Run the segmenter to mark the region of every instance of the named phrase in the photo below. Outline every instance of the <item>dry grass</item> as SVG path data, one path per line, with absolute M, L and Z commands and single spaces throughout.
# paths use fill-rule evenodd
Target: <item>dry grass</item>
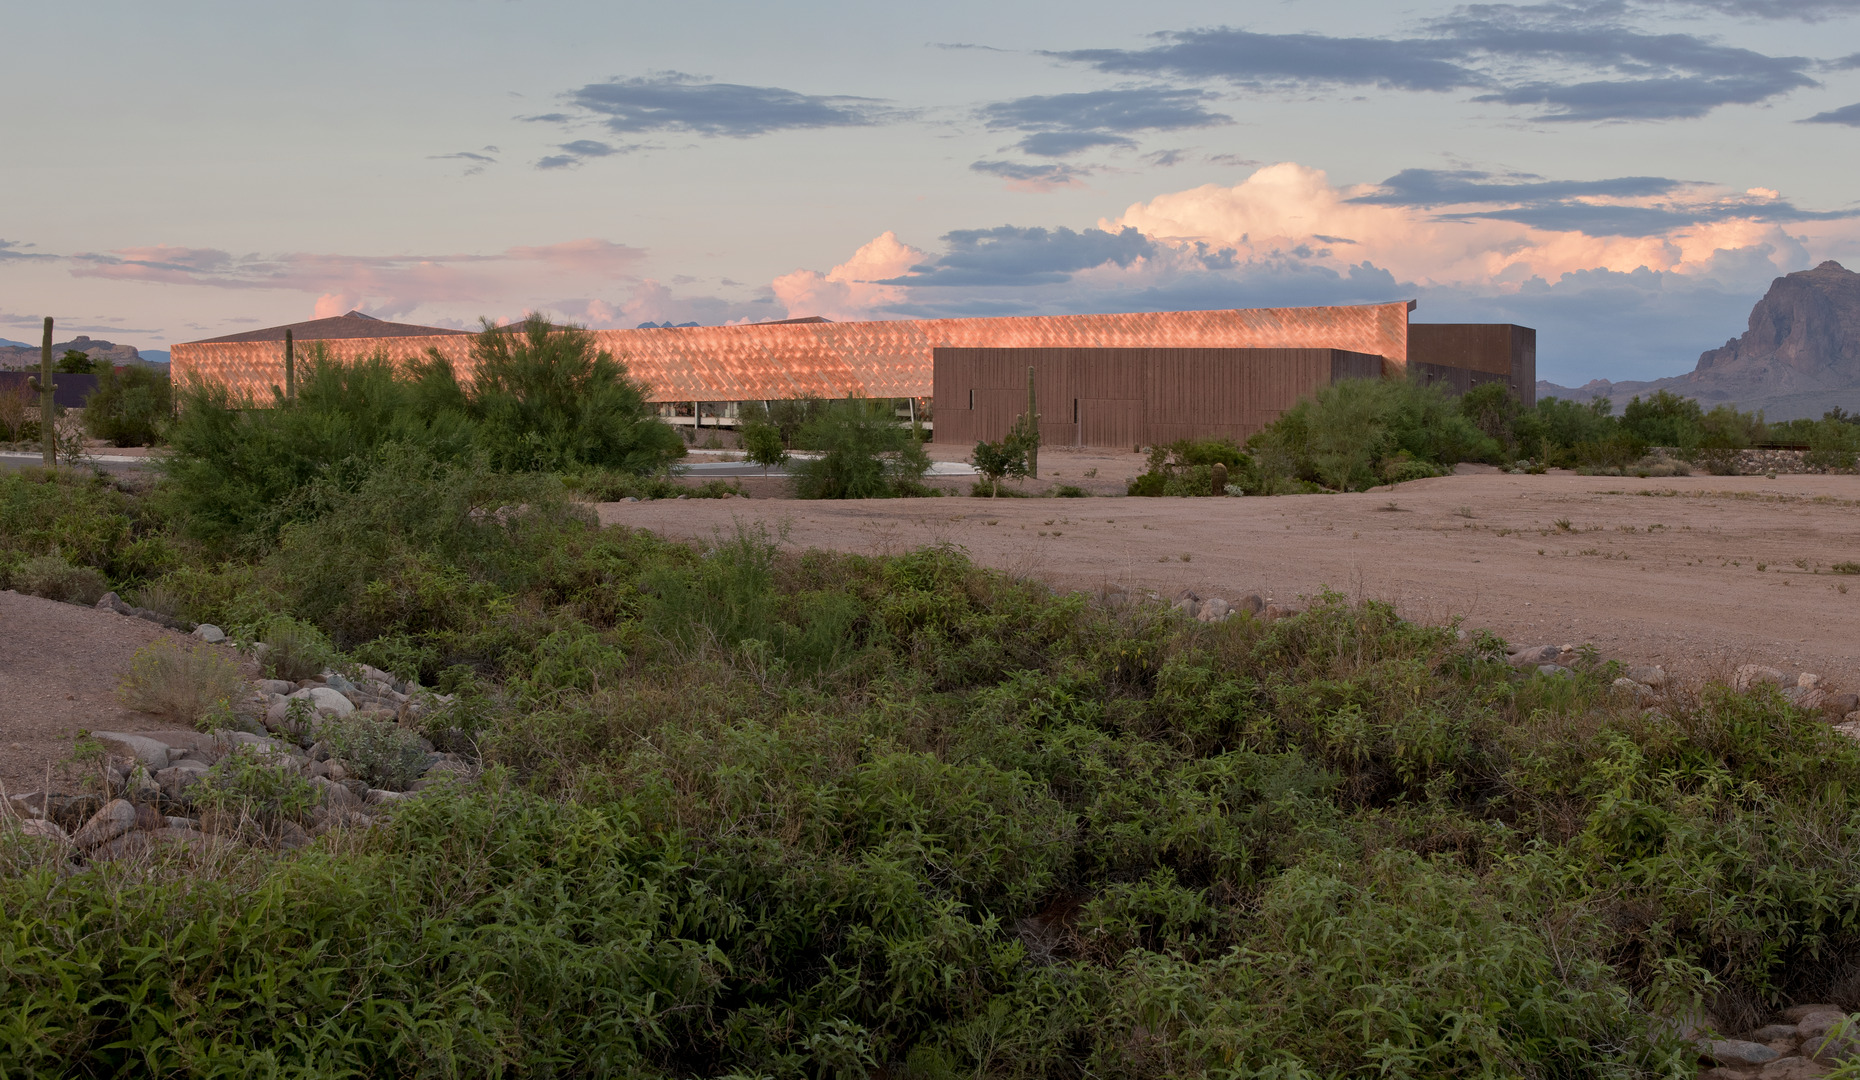
M 237 665 L 209 645 L 201 644 L 185 650 L 162 638 L 139 650 L 118 689 L 118 698 L 126 707 L 192 726 L 217 706 L 230 706 L 245 690 Z

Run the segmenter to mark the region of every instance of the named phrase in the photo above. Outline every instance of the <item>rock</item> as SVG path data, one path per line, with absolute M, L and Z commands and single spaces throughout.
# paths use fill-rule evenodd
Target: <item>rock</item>
M 1836 1007 L 1811 1013 L 1796 1021 L 1796 1028 L 1800 1037 L 1806 1040 L 1825 1035 L 1833 1029 L 1844 1025 L 1850 1028 L 1860 1027 L 1852 1023 L 1847 1015 Z
M 166 743 L 145 736 L 101 731 L 91 733 L 91 737 L 104 744 L 107 749 L 122 753 L 139 761 L 150 770 L 165 769 L 169 764 L 169 747 Z
M 1848 714 L 1847 719 L 1842 723 L 1834 726 L 1833 731 L 1860 742 L 1860 713 Z
M 365 802 L 370 805 L 387 805 L 404 800 L 407 796 L 403 793 L 382 789 L 370 789 L 365 797 Z
M 20 831 L 24 835 L 64 843 L 70 839 L 66 831 L 53 821 L 28 817 L 18 823 Z
M 310 781 L 319 791 L 319 803 L 333 810 L 344 810 L 362 806 L 362 800 L 356 797 L 348 788 L 325 777 L 318 777 Z
M 1786 680 L 1785 674 L 1777 668 L 1756 664 L 1745 664 L 1736 669 L 1733 679 L 1734 690 L 1746 691 L 1757 685 L 1782 685 Z
M 322 763 L 325 767 L 324 775 L 333 782 L 340 783 L 348 778 L 347 766 L 341 760 L 331 759 Z
M 297 688 L 295 684 L 285 680 L 275 679 L 262 679 L 256 684 L 261 691 L 267 694 L 281 696 L 287 696 L 295 692 Z
M 183 816 L 166 816 L 165 821 L 165 827 L 171 829 L 186 829 L 193 830 L 198 828 L 199 823 L 197 819 Z
M 1263 611 L 1263 617 L 1267 620 L 1274 620 L 1298 614 L 1300 609 L 1291 605 L 1268 604 Z
M 279 846 L 285 850 L 295 850 L 308 846 L 311 842 L 311 837 L 297 824 L 293 822 L 284 822 L 279 839 Z
M 216 739 L 228 750 L 247 748 L 264 756 L 273 757 L 288 756 L 294 748 L 289 744 L 280 740 L 247 732 L 225 729 L 214 733 Z
M 1516 652 L 1511 654 L 1508 661 L 1513 667 L 1524 670 L 1546 663 L 1553 663 L 1561 654 L 1559 647 L 1546 645 L 1521 648 Z
M 1797 707 L 1806 711 L 1819 712 L 1823 709 L 1828 696 L 1825 691 L 1818 688 L 1803 688 L 1797 687 L 1793 702 Z
M 210 623 L 202 623 L 197 625 L 193 631 L 192 636 L 208 644 L 217 644 L 226 641 L 226 636 L 222 629 Z
M 154 778 L 165 801 L 178 804 L 188 802 L 187 792 L 190 787 L 199 782 L 206 772 L 205 768 L 190 768 L 177 764 L 155 774 Z
M 1626 677 L 1622 677 L 1614 680 L 1611 685 L 1612 689 L 1632 696 L 1641 701 L 1651 700 L 1657 697 L 1655 690 L 1650 686 Z
M 112 591 L 106 593 L 93 605 L 96 610 L 114 610 L 115 605 L 122 603 L 117 593 Z
M 1249 594 L 1236 603 L 1236 609 L 1250 615 L 1256 616 L 1263 612 L 1266 602 L 1257 594 Z
M 149 832 L 138 831 L 123 834 L 110 841 L 99 846 L 91 854 L 91 858 L 96 861 L 112 860 L 118 858 L 139 856 L 147 853 L 153 845 Z
M 70 795 L 54 795 L 46 800 L 47 808 L 43 816 L 59 825 L 69 833 L 74 834 L 101 809 L 106 800 L 90 794 Z
M 299 690 L 289 695 L 290 699 L 308 700 L 313 708 L 320 713 L 328 713 L 338 717 L 345 717 L 354 711 L 354 704 L 340 692 L 327 686 L 320 686 Z
M 1556 663 L 1545 663 L 1537 666 L 1538 673 L 1548 676 L 1565 675 L 1573 674 L 1572 669 Z
M 135 827 L 137 816 L 136 807 L 127 800 L 117 799 L 105 804 L 72 838 L 74 844 L 85 851 L 118 838 Z
M 1226 600 L 1216 597 L 1203 601 L 1196 616 L 1201 622 L 1215 622 L 1226 618 L 1232 609 Z
M 1779 1024 L 1768 1024 L 1749 1034 L 1750 1039 L 1767 1045 L 1781 1041 L 1795 1041 L 1799 1039 L 1799 1034 L 1796 1027 L 1792 1024 Z
M 1860 1060 L 1860 1035 L 1845 1031 L 1837 1034 L 1825 1035 L 1806 1039 L 1801 1046 L 1801 1055 L 1821 1065 L 1830 1067 Z
M 326 761 L 329 756 L 329 749 L 326 741 L 319 740 L 311 745 L 307 750 L 307 755 L 314 761 Z
M 159 800 L 163 790 L 146 767 L 138 763 L 131 771 L 125 783 L 123 797 L 134 803 L 141 804 L 151 804 Z
M 1806 1058 L 1798 1057 L 1785 1057 L 1766 1064 L 1754 1075 L 1760 1080 L 1810 1080 L 1828 1075 L 1830 1069 Z
M 1701 1052 L 1721 1066 L 1748 1066 L 1761 1065 L 1782 1057 L 1779 1053 L 1760 1043 L 1738 1040 L 1709 1040 L 1701 1044 Z
M 303 770 L 306 776 L 312 778 L 320 778 L 328 776 L 327 762 L 311 759 Z
M 351 696 L 361 689 L 357 685 L 339 673 L 332 671 L 325 673 L 323 677 L 326 687 L 346 696 Z
M 136 820 L 134 826 L 137 830 L 148 831 L 166 827 L 166 816 L 157 810 L 153 804 L 137 804 L 136 809 Z
M 1823 703 L 1822 708 L 1824 714 L 1837 718 L 1843 717 L 1848 713 L 1860 710 L 1860 694 L 1850 693 L 1828 694 Z
M 1626 677 L 1636 682 L 1657 690 L 1664 688 L 1668 676 L 1661 665 L 1642 665 L 1632 667 L 1627 670 Z
M 1821 675 L 1804 672 L 1797 675 L 1796 685 L 1804 689 L 1814 689 L 1822 685 L 1824 680 Z

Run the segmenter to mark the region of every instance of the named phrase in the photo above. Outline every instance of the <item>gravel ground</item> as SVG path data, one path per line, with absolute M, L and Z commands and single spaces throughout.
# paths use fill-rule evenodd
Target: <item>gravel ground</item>
M 1662 664 L 1682 679 L 1718 677 L 1744 661 L 1818 672 L 1842 690 L 1860 689 L 1860 576 L 1832 573 L 1835 563 L 1860 562 L 1860 479 L 1850 476 L 1618 478 L 1557 474 L 1515 477 L 1484 467 L 1462 467 L 1462 473 L 1362 494 L 1218 499 L 922 499 L 833 503 L 767 499 L 670 501 L 602 505 L 601 520 L 700 540 L 728 532 L 741 520 L 781 528 L 791 545 L 883 554 L 941 542 L 959 546 L 982 564 L 1071 588 L 1135 587 L 1171 596 L 1184 589 L 1231 599 L 1251 593 L 1285 602 L 1330 586 L 1354 597 L 1388 600 L 1410 618 L 1439 622 L 1458 616 L 1523 644 L 1595 643 L 1605 657 Z M 1135 454 L 1043 452 L 1043 479 L 1116 488 L 1141 465 Z

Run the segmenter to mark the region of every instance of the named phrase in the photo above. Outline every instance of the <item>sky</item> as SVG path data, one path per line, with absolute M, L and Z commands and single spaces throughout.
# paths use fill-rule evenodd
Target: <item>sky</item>
M 1675 375 L 1741 330 L 1772 279 L 1831 259 L 1860 264 L 1860 0 L 1627 0 L 1526 4 L 973 0 L 631 4 L 490 0 L 227 3 L 72 2 L 9 6 L 0 135 L 0 338 L 37 342 L 41 317 L 56 316 L 59 341 L 78 333 L 149 348 L 353 310 L 399 321 L 463 328 L 537 312 L 594 327 L 741 322 L 819 315 L 842 320 L 1420 301 L 1415 321 L 1517 322 L 1538 328 L 1539 376 L 1566 384 Z

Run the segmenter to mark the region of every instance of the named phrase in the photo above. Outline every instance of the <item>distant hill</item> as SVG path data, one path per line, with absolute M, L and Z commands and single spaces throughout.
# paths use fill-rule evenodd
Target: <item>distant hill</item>
M 1542 381 L 1537 384 L 1538 397 L 1555 396 L 1577 401 L 1609 396 L 1619 404 L 1634 396 L 1665 390 L 1697 399 L 1705 408 L 1728 403 L 1746 411 L 1763 410 L 1769 419 L 1817 418 L 1834 406 L 1860 412 L 1860 276 L 1832 260 L 1776 279 L 1750 315 L 1746 333 L 1702 354 L 1692 373 L 1647 382 L 1595 380 L 1574 389 Z
M 132 346 L 93 339 L 85 335 L 79 335 L 68 342 L 53 344 L 54 361 L 69 350 L 84 352 L 95 360 L 106 360 L 115 365 L 132 364 L 143 360 L 139 350 Z M 22 368 L 39 366 L 41 360 L 41 346 L 10 342 L 0 342 L 0 368 Z

